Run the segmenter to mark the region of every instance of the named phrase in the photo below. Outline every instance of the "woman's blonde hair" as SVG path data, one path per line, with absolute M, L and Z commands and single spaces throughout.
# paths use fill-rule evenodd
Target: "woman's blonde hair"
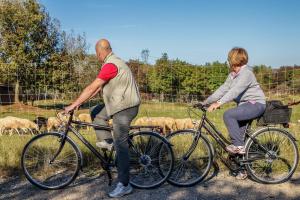
M 229 53 L 228 54 L 228 60 L 230 67 L 239 67 L 247 64 L 248 62 L 248 55 L 247 51 L 244 48 L 236 47 L 232 49 L 231 49 Z

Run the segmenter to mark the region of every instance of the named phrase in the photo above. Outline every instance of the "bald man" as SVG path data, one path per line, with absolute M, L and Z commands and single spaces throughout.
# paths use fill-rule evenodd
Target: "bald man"
M 129 164 L 128 141 L 128 135 L 131 122 L 137 115 L 140 103 L 140 97 L 137 85 L 130 69 L 125 62 L 113 54 L 111 46 L 108 40 L 102 39 L 96 43 L 96 54 L 99 61 L 103 64 L 95 80 L 85 88 L 78 98 L 69 106 L 65 108 L 65 112 L 67 113 L 73 110 L 89 99 L 93 97 L 101 91 L 103 94 L 104 105 L 97 105 L 91 109 L 91 115 L 92 119 L 95 124 L 104 125 L 108 126 L 108 121 L 111 117 L 113 120 L 113 137 L 109 131 L 105 131 L 95 130 L 98 142 L 95 145 L 103 149 L 111 149 L 114 143 L 117 155 L 118 184 L 115 189 L 109 193 L 109 197 L 120 197 L 132 192 L 132 188 L 129 182 Z

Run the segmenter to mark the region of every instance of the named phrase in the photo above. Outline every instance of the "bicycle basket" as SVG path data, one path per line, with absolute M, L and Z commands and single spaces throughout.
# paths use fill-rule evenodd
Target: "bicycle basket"
M 258 125 L 278 124 L 288 124 L 290 121 L 292 110 L 290 107 L 289 109 L 287 105 L 283 105 L 281 101 L 273 100 L 275 101 L 267 101 L 265 113 L 258 119 Z

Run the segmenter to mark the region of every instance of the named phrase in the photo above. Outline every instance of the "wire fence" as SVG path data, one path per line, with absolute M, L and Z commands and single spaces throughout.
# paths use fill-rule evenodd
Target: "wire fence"
M 15 70 L 10 66 L 2 67 L 0 78 L 0 117 L 11 115 L 25 117 L 33 119 L 37 116 L 49 116 L 54 114 L 48 112 L 54 109 L 61 109 L 68 104 L 78 96 L 85 86 L 96 78 L 100 66 L 97 64 L 87 66 L 87 64 L 77 63 L 77 67 L 72 70 L 67 69 L 61 63 L 56 66 L 51 66 L 51 70 L 46 67 L 40 68 L 33 64 L 27 64 Z M 147 71 L 141 74 L 138 67 L 138 71 L 133 69 L 135 77 L 139 85 L 143 104 L 161 104 L 159 110 L 163 112 L 172 115 L 165 110 L 176 111 L 176 107 L 165 106 L 169 103 L 172 104 L 189 104 L 196 101 L 201 101 L 211 94 L 226 78 L 228 70 L 224 72 L 224 69 L 216 68 L 217 71 L 213 77 L 207 77 L 208 75 L 201 71 L 196 71 L 188 76 L 190 80 L 196 79 L 201 81 L 195 83 L 195 85 L 192 92 L 183 87 L 189 84 L 186 79 L 184 83 L 180 82 L 180 75 L 176 74 L 175 70 L 168 72 L 178 81 L 172 84 L 167 92 L 152 92 L 147 85 L 147 81 L 150 75 Z M 268 100 L 277 99 L 284 101 L 286 103 L 300 100 L 300 69 L 298 66 L 275 69 L 256 69 L 255 74 L 258 81 L 263 89 Z M 87 109 L 103 101 L 100 94 L 82 106 L 82 110 Z M 151 116 L 152 108 L 146 106 L 143 112 Z M 16 106 L 16 100 L 25 106 L 21 108 Z M 298 116 L 300 109 L 296 109 L 292 114 Z M 210 90 L 208 84 L 215 84 L 215 88 Z M 147 69 L 151 70 L 151 67 Z M 203 81 L 201 82 L 203 76 Z

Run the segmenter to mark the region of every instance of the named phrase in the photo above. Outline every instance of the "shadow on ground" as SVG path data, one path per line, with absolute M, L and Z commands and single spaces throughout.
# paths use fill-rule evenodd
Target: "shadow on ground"
M 240 181 L 228 176 L 224 173 L 198 184 L 195 186 L 187 188 L 181 188 L 172 186 L 168 184 L 164 184 L 158 188 L 149 190 L 141 190 L 135 189 L 133 194 L 129 195 L 121 199 L 136 200 L 150 199 L 155 200 L 173 199 L 180 200 L 207 199 L 211 200 L 216 199 L 220 200 L 223 199 L 300 199 L 300 173 L 289 182 L 277 185 L 265 185 L 256 183 L 249 180 Z M 65 189 L 50 191 L 41 190 L 33 186 L 25 180 L 20 180 L 20 178 L 12 178 L 9 180 L 0 182 L 0 199 L 80 199 L 87 199 L 91 200 L 96 199 L 108 199 L 107 195 L 106 195 L 110 188 L 107 184 L 107 180 L 106 176 L 100 176 L 88 177 L 81 175 L 73 184 Z

